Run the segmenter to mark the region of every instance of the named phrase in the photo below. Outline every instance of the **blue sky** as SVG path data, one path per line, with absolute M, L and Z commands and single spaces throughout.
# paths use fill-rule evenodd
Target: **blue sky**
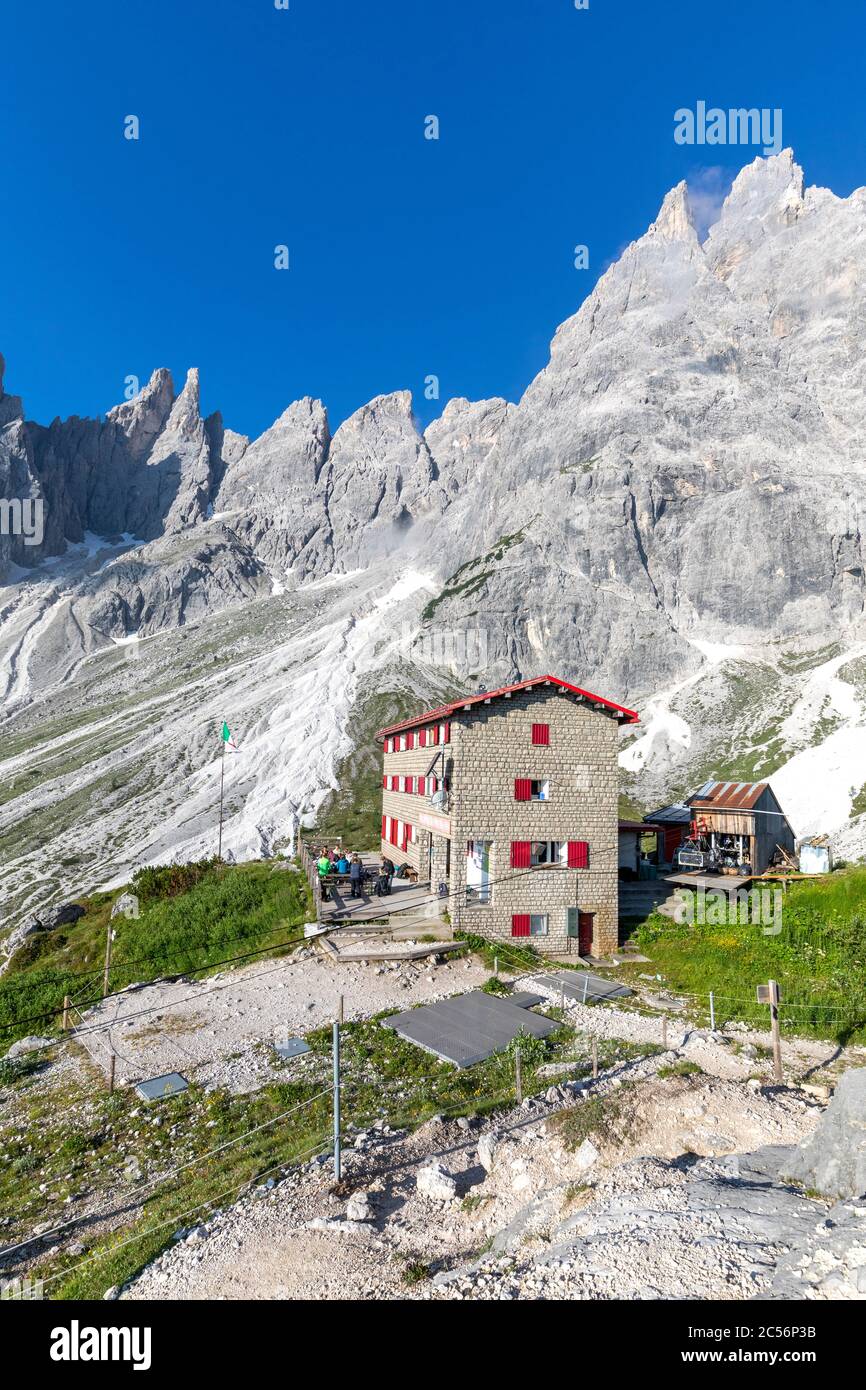
M 301 394 L 322 397 L 333 426 L 374 395 L 408 387 L 425 423 L 454 395 L 517 397 L 545 362 L 555 326 L 577 309 L 606 265 L 651 222 L 666 190 L 681 178 L 700 179 L 702 165 L 722 165 L 716 186 L 759 153 L 750 147 L 699 149 L 674 143 L 674 111 L 695 104 L 782 108 L 785 145 L 792 145 L 808 179 L 844 195 L 866 181 L 866 24 L 861 3 L 766 0 L 705 9 L 688 0 L 591 0 L 587 11 L 566 0 L 290 0 L 287 12 L 268 0 L 150 0 L 127 4 L 46 0 L 7 9 L 3 22 L 0 348 L 7 360 L 6 389 L 21 393 L 31 419 L 101 413 L 122 398 L 125 378 L 168 365 L 179 383 L 191 364 L 201 369 L 204 411 L 220 409 L 228 426 L 255 435 Z M 589 246 L 590 270 L 574 269 L 574 245 Z M 124 117 L 139 116 L 139 141 L 124 140 Z M 273 269 L 277 244 L 289 246 L 290 270 Z M 441 399 L 424 400 L 425 378 L 439 377 Z M 439 141 L 424 140 L 424 120 L 439 117 Z

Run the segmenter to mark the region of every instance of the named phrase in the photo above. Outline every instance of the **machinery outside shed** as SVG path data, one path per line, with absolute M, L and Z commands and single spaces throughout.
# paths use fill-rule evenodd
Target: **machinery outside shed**
M 745 782 L 710 779 L 685 801 L 692 814 L 690 833 L 677 853 L 677 867 L 752 878 L 764 874 L 778 857 L 792 856 L 796 845 L 793 831 L 768 782 Z

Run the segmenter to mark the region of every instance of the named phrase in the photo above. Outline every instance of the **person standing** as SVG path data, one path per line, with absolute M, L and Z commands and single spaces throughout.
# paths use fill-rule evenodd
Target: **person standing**
M 363 867 L 358 855 L 353 853 L 349 867 L 351 896 L 358 898 L 362 896 L 363 871 Z

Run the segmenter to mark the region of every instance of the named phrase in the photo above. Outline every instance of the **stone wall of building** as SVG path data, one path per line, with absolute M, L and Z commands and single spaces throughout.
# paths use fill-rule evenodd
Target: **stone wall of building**
M 443 880 L 449 883 L 448 906 L 454 928 L 511 941 L 514 913 L 547 914 L 548 934 L 528 938 L 539 950 L 557 954 L 578 950 L 578 940 L 568 936 L 568 908 L 593 915 L 593 954 L 608 955 L 618 942 L 618 776 L 619 724 L 612 715 L 553 685 L 526 690 L 454 713 L 450 718 L 450 743 L 383 754 L 383 775 L 424 776 L 438 749 L 444 752 L 449 798 L 450 862 L 446 871 L 447 838 L 422 826 L 420 816 L 431 811 L 428 797 L 383 789 L 382 813 L 416 825 L 416 842 L 405 853 L 382 839 L 382 852 L 396 861 L 406 859 L 435 887 Z M 584 841 L 589 845 L 588 868 L 573 869 L 555 864 L 515 870 L 511 866 L 511 841 Z M 487 905 L 466 902 L 466 848 L 471 840 L 491 840 L 491 896 Z M 544 801 L 516 800 L 515 779 L 548 780 L 550 796 Z M 532 724 L 549 725 L 549 745 L 532 745 Z
M 421 812 L 431 813 L 430 799 L 415 792 L 411 794 L 382 788 L 382 813 L 416 826 L 416 842 L 404 853 L 382 837 L 380 851 L 396 862 L 395 855 L 409 863 L 418 871 L 421 878 L 426 880 L 429 866 L 428 840 L 429 830 L 420 825 Z M 446 774 L 450 776 L 452 751 L 449 743 L 383 754 L 383 775 L 390 779 L 391 775 L 424 777 L 437 752 L 443 754 Z M 441 781 L 443 761 L 441 756 L 436 770 Z M 414 730 L 417 739 L 418 730 Z
M 452 919 L 456 928 L 512 941 L 512 913 L 547 913 L 548 935 L 530 938 L 538 949 L 558 954 L 578 947 L 567 935 L 567 908 L 594 914 L 593 953 L 604 956 L 616 948 L 618 936 L 618 769 L 619 727 L 614 717 L 553 686 L 533 688 L 451 716 L 451 741 L 455 768 L 451 793 L 452 857 L 451 865 Z M 590 864 L 586 870 L 547 866 L 517 871 L 511 868 L 511 842 L 531 840 L 588 842 Z M 489 905 L 465 904 L 466 848 L 469 840 L 493 841 L 491 865 L 492 894 Z M 549 799 L 542 802 L 515 800 L 515 778 L 548 779 Z M 532 745 L 532 723 L 547 723 L 550 731 L 549 746 Z

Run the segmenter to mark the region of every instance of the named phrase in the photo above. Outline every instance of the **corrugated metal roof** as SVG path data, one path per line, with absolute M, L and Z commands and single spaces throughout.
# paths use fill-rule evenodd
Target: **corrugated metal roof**
M 467 707 L 485 703 L 497 698 L 541 684 L 551 684 L 604 707 L 624 723 L 637 723 L 639 716 L 635 711 L 551 675 L 541 675 L 518 683 L 493 690 L 463 697 L 449 704 L 430 709 L 399 723 L 380 729 L 376 735 L 377 739 L 421 725 L 434 720 L 448 717 Z
M 709 780 L 697 792 L 687 799 L 687 805 L 694 809 L 722 810 L 721 809 L 746 811 L 752 810 L 768 786 L 766 782 L 745 782 Z

